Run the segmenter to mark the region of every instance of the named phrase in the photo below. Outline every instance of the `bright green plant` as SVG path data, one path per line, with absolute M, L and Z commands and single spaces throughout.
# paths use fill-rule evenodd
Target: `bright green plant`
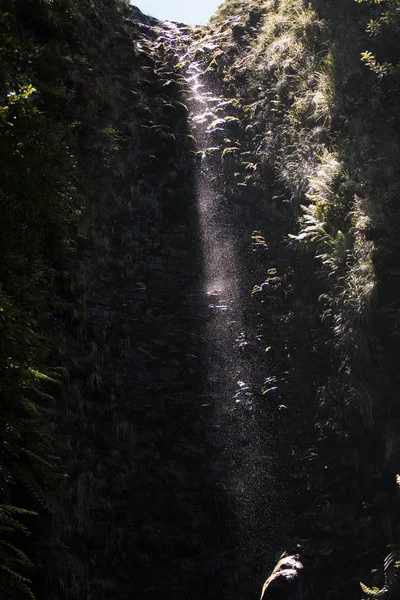
M 398 38 L 400 31 L 400 0 L 356 0 L 356 2 L 370 4 L 372 13 L 367 29 L 371 37 L 377 41 L 378 45 L 382 46 L 380 54 L 385 55 L 388 43 L 387 36 L 394 39 Z M 372 52 L 368 50 L 362 52 L 361 57 L 362 61 L 377 75 L 381 78 L 388 75 L 397 75 L 400 71 L 400 57 L 397 50 L 397 56 L 392 54 L 389 61 L 379 58 Z

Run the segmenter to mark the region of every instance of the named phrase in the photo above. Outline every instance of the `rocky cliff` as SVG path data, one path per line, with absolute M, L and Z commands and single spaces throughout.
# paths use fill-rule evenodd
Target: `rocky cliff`
M 0 587 L 6 599 L 88 599 L 257 597 L 283 550 L 301 565 L 301 585 L 281 585 L 282 568 L 277 566 L 262 597 L 361 598 L 382 590 L 379 597 L 393 597 L 397 583 L 397 554 L 389 554 L 398 544 L 398 469 L 400 425 L 397 397 L 399 328 L 398 278 L 398 1 L 226 0 L 206 28 L 159 22 L 121 0 L 49 1 L 6 0 L 0 11 L 0 204 L 0 361 L 2 366 L 0 424 Z M 207 288 L 212 264 L 225 286 Z

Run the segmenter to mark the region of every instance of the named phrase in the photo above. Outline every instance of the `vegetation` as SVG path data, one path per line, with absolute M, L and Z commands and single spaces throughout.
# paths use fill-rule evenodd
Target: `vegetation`
M 0 393 L 0 590 L 8 600 L 107 598 L 116 587 L 125 599 L 132 591 L 132 564 L 139 589 L 179 595 L 180 576 L 163 571 L 162 583 L 154 585 L 151 556 L 167 557 L 173 544 L 177 555 L 205 553 L 198 533 L 207 519 L 203 505 L 216 502 L 202 488 L 203 468 L 182 440 L 182 422 L 187 439 L 202 437 L 183 408 L 179 424 L 171 416 L 193 389 L 193 378 L 207 361 L 193 332 L 198 315 L 190 299 L 200 268 L 192 250 L 195 233 L 192 172 L 193 138 L 187 125 L 188 97 L 183 71 L 189 58 L 177 63 L 170 38 L 122 0 L 5 0 L 0 11 Z M 253 234 L 254 264 L 274 292 L 274 300 L 260 300 L 262 287 L 251 281 L 252 296 L 272 370 L 261 386 L 261 395 L 267 398 L 278 373 L 285 373 L 286 396 L 298 398 L 295 421 L 309 441 L 297 463 L 308 474 L 301 493 L 314 495 L 312 509 L 304 508 L 299 536 L 312 529 L 321 594 L 329 572 L 338 571 L 330 586 L 337 598 L 358 594 L 358 583 L 399 539 L 395 478 L 399 455 L 400 415 L 397 401 L 400 318 L 396 288 L 399 278 L 399 53 L 399 0 L 226 0 L 207 27 L 190 30 L 192 56 L 207 61 L 208 77 L 223 87 L 223 106 L 211 128 L 217 134 L 222 122 L 226 136 L 220 145 L 206 149 L 227 176 L 226 190 L 239 219 L 253 206 L 264 215 Z M 343 546 L 350 566 L 348 574 L 338 570 Z M 297 372 L 287 365 L 290 344 L 298 362 Z M 362 591 L 373 598 L 381 581 Z M 186 473 L 199 468 L 197 484 Z M 383 571 L 398 563 L 394 553 Z M 202 590 L 214 579 L 211 567 Z M 180 528 L 171 529 L 179 514 Z
M 371 51 L 367 50 L 362 53 L 362 59 L 370 68 L 375 73 L 381 78 L 388 75 L 396 76 L 399 72 L 400 65 L 396 40 L 399 30 L 400 23 L 399 18 L 399 4 L 397 0 L 391 0 L 384 2 L 381 0 L 357 0 L 358 3 L 366 2 L 372 7 L 370 20 L 367 27 L 367 31 L 376 41 L 378 52 L 383 55 L 378 59 Z
M 35 542 L 27 542 L 30 531 L 38 527 L 37 516 L 45 524 L 56 511 L 56 499 L 61 472 L 54 454 L 50 423 L 51 394 L 55 381 L 47 357 L 49 346 L 45 333 L 52 327 L 61 304 L 56 292 L 65 276 L 59 262 L 71 252 L 69 231 L 75 217 L 76 190 L 71 182 L 74 177 L 75 162 L 70 149 L 72 141 L 72 125 L 54 111 L 54 103 L 64 99 L 55 86 L 67 76 L 60 54 L 53 53 L 54 65 L 58 63 L 58 80 L 43 81 L 43 57 L 48 51 L 41 37 L 36 37 L 30 27 L 43 27 L 47 33 L 51 25 L 51 12 L 48 6 L 36 3 L 35 8 L 7 1 L 0 12 L 0 155 L 1 171 L 0 198 L 1 212 L 0 237 L 0 300 L 1 428 L 2 448 L 0 462 L 1 477 L 0 490 L 1 539 L 0 544 L 0 589 L 6 598 L 34 597 L 31 584 L 32 575 L 35 571 L 33 562 Z M 27 25 L 21 36 L 21 18 Z
M 347 477 L 356 481 L 352 499 L 332 489 L 328 479 L 322 478 L 328 514 L 335 515 L 334 531 L 349 519 L 343 513 L 343 505 L 352 517 L 352 530 L 358 544 L 358 550 L 382 547 L 398 540 L 396 520 L 384 525 L 395 490 L 395 469 L 398 421 L 396 359 L 399 338 L 393 286 L 399 275 L 396 258 L 398 251 L 398 152 L 400 143 L 394 123 L 398 121 L 398 20 L 399 2 L 338 2 L 333 6 L 317 0 L 269 0 L 261 3 L 226 2 L 212 21 L 212 26 L 232 32 L 231 45 L 227 50 L 225 81 L 244 102 L 245 123 L 257 186 L 271 185 L 271 168 L 274 180 L 272 195 L 266 194 L 265 211 L 274 218 L 273 225 L 260 223 L 260 232 L 267 239 L 277 233 L 277 218 L 282 231 L 281 257 L 293 262 L 292 252 L 301 252 L 303 266 L 296 276 L 308 286 L 308 294 L 296 300 L 297 323 L 318 316 L 321 324 L 312 331 L 314 349 L 323 360 L 315 374 L 319 407 L 316 419 L 317 453 L 325 456 L 329 468 L 333 453 L 342 470 L 340 481 Z M 357 498 L 370 496 L 372 514 L 367 518 L 359 512 Z M 261 16 L 253 29 L 248 27 L 249 16 L 256 6 Z M 245 34 L 235 43 L 235 31 L 238 21 L 245 26 Z M 339 595 L 357 594 L 344 586 Z M 387 505 L 380 504 L 381 494 L 387 494 Z M 308 263 L 307 254 L 315 257 L 313 263 Z M 293 220 L 294 216 L 299 223 L 296 232 Z M 339 533 L 338 548 L 344 545 Z
M 191 161 L 186 161 L 193 144 L 186 125 L 187 107 L 181 102 L 177 87 L 180 75 L 170 78 L 175 56 L 168 56 L 162 45 L 145 35 L 147 20 L 122 1 L 11 1 L 2 4 L 0 48 L 0 140 L 1 184 L 0 350 L 2 403 L 0 429 L 3 449 L 0 455 L 0 589 L 9 600 L 35 597 L 39 599 L 105 598 L 116 585 L 124 598 L 136 586 L 143 589 L 154 583 L 148 548 L 167 555 L 176 541 L 157 515 L 168 496 L 170 505 L 176 504 L 173 468 L 165 471 L 165 494 L 154 503 L 161 482 L 153 463 L 160 458 L 159 445 L 168 444 L 163 431 L 165 386 L 171 398 L 183 381 L 169 382 L 177 354 L 194 354 L 193 341 L 182 331 L 182 349 L 168 343 L 161 359 L 159 339 L 183 328 L 184 319 L 174 308 L 187 305 L 186 286 L 196 268 L 181 241 L 193 238 L 185 198 L 191 194 Z M 175 425 L 164 426 L 171 450 L 178 437 Z M 180 538 L 188 537 L 186 521 Z M 164 334 L 166 314 L 170 329 Z

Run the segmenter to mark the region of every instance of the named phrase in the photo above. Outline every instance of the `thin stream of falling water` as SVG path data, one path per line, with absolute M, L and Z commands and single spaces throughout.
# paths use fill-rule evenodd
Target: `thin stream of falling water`
M 237 545 L 235 573 L 230 574 L 231 583 L 227 597 L 242 597 L 236 588 L 237 581 L 250 576 L 255 567 L 254 555 L 265 550 L 270 529 L 266 522 L 260 523 L 261 519 L 272 522 L 268 510 L 268 504 L 262 490 L 267 478 L 265 471 L 269 458 L 266 454 L 265 437 L 255 395 L 254 375 L 258 360 L 244 352 L 249 342 L 245 316 L 246 305 L 250 292 L 244 282 L 245 262 L 241 254 L 242 238 L 246 235 L 235 217 L 234 212 L 223 192 L 224 188 L 218 168 L 210 157 L 217 149 L 213 134 L 217 122 L 219 138 L 223 137 L 225 122 L 221 117 L 221 107 L 227 104 L 224 99 L 217 96 L 208 87 L 204 76 L 205 66 L 191 59 L 187 73 L 187 79 L 192 92 L 189 102 L 191 117 L 191 126 L 201 161 L 198 168 L 197 189 L 197 204 L 199 225 L 201 234 L 204 276 L 203 293 L 207 299 L 209 317 L 206 328 L 206 338 L 209 356 L 208 392 L 214 400 L 214 425 L 219 428 L 224 444 L 220 460 L 220 467 L 223 484 L 233 510 L 233 521 L 231 525 Z M 268 486 L 274 488 L 273 476 Z
M 248 596 L 250 589 L 257 590 L 260 583 L 258 570 L 263 569 L 273 550 L 270 541 L 278 526 L 277 501 L 278 494 L 271 426 L 257 391 L 260 384 L 260 361 L 255 332 L 248 328 L 247 310 L 250 296 L 246 259 L 243 255 L 243 239 L 250 239 L 250 233 L 238 219 L 227 195 L 221 173 L 222 146 L 220 140 L 225 137 L 226 120 L 221 117 L 231 103 L 219 95 L 207 82 L 206 65 L 195 59 L 190 36 L 183 34 L 174 23 L 163 22 L 163 37 L 176 52 L 183 51 L 186 55 L 177 57 L 177 61 L 187 64 L 186 77 L 189 95 L 183 99 L 189 109 L 189 123 L 195 140 L 198 160 L 196 193 L 198 224 L 201 236 L 203 275 L 200 303 L 207 315 L 204 335 L 208 358 L 208 374 L 202 390 L 202 406 L 209 407 L 205 444 L 211 457 L 209 467 L 217 481 L 221 497 L 227 505 L 224 509 L 229 518 L 229 539 L 223 543 L 234 546 L 228 549 L 231 559 L 224 569 L 225 588 L 224 596 L 233 600 L 240 600 Z

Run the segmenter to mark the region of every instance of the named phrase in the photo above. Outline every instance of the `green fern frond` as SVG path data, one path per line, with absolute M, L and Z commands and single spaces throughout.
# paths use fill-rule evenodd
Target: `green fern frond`
M 386 590 L 381 590 L 378 587 L 370 588 L 361 582 L 360 581 L 360 586 L 362 590 L 368 597 L 373 598 L 382 598 L 382 591 L 386 592 Z
M 17 531 L 26 535 L 30 536 L 30 531 L 23 525 L 18 521 L 6 515 L 0 515 L 0 532 L 9 531 Z
M 32 561 L 28 558 L 26 554 L 17 548 L 13 545 L 3 540 L 0 540 L 0 545 L 9 550 L 16 556 L 11 558 L 13 563 L 17 563 L 21 566 L 26 567 L 24 568 L 29 568 L 33 567 Z M 4 556 L 0 555 L 0 560 L 4 560 Z
M 37 600 L 31 590 L 29 589 L 28 584 L 31 584 L 31 580 L 23 576 L 19 573 L 15 571 L 0 563 L 0 570 L 6 575 L 8 579 L 12 581 L 19 590 L 23 593 L 31 600 Z
M 32 452 L 25 448 L 21 448 L 20 451 L 21 453 L 26 455 L 29 458 L 35 463 L 39 463 L 43 466 L 47 467 L 50 470 L 54 469 L 54 464 Z
M 24 584 L 31 583 L 31 581 L 27 578 L 23 576 L 19 573 L 0 563 L 0 569 L 9 575 L 11 579 L 13 579 L 18 582 Z
M 400 551 L 395 551 L 387 555 L 384 561 L 384 569 L 385 583 L 383 588 L 379 589 L 378 587 L 370 588 L 361 582 L 360 585 L 363 592 L 370 598 L 380 599 L 393 598 L 397 598 L 398 594 L 400 579 Z
M 30 417 L 31 419 L 40 418 L 41 414 L 41 411 L 38 405 L 34 402 L 24 397 L 22 397 L 20 402 L 26 416 L 26 417 Z
M 8 515 L 13 515 L 17 514 L 23 516 L 38 516 L 38 512 L 32 511 L 22 508 L 11 505 L 0 505 L 0 517 L 2 512 Z
M 35 596 L 25 583 L 21 583 L 19 582 L 17 586 L 24 595 L 31 600 L 37 600 L 36 596 Z
M 61 382 L 43 373 L 39 372 L 39 370 L 29 367 L 28 370 L 31 375 L 36 379 L 41 380 L 48 382 L 59 384 Z
M 45 392 L 35 385 L 33 384 L 28 384 L 25 389 L 28 389 L 34 392 L 38 397 L 42 399 L 51 401 L 53 400 L 53 396 Z

